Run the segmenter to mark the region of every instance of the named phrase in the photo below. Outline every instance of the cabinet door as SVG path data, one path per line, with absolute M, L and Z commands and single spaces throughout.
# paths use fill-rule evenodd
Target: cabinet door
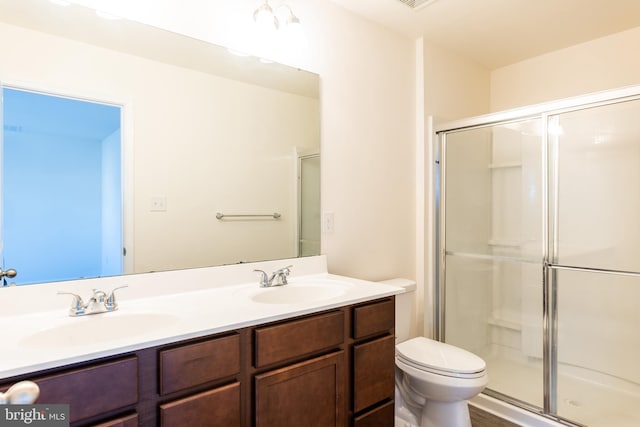
M 345 387 L 344 374 L 344 352 L 341 351 L 255 376 L 255 403 L 256 427 L 332 427 L 345 425 L 344 400 Z

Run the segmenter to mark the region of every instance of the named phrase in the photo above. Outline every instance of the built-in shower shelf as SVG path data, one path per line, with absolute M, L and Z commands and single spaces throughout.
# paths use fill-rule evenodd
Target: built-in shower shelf
M 497 169 L 514 168 L 518 168 L 522 167 L 522 163 L 520 162 L 501 162 L 497 163 L 492 163 L 488 165 L 489 169 Z
M 516 331 L 521 331 L 522 329 L 520 322 L 499 318 L 493 317 L 488 318 L 488 324 L 490 325 L 499 327 Z
M 522 246 L 522 242 L 517 240 L 499 239 L 490 239 L 488 240 L 488 244 L 489 246 L 498 247 L 519 248 Z

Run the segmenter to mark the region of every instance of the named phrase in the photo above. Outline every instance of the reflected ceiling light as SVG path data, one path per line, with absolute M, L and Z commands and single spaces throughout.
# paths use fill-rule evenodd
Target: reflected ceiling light
M 285 38 L 286 42 L 297 48 L 306 47 L 307 42 L 303 27 L 299 19 L 293 12 L 290 6 L 286 4 L 281 4 L 274 8 L 270 6 L 268 0 L 266 0 L 253 12 L 253 18 L 255 23 L 264 34 L 270 33 L 274 33 L 279 30 L 279 34 Z
M 282 4 L 276 8 L 276 17 L 279 22 L 283 22 L 285 27 L 296 25 L 300 25 L 300 21 L 294 14 L 291 8 L 287 4 Z
M 227 48 L 227 51 L 234 55 L 241 57 L 247 57 L 251 56 L 251 54 L 235 49 L 229 48 Z
M 303 49 L 307 47 L 307 38 L 302 25 L 298 17 L 293 12 L 289 6 L 284 5 L 277 9 L 282 12 L 278 14 L 285 23 L 283 30 L 288 44 L 295 49 Z
M 256 9 L 253 14 L 253 18 L 255 22 L 261 29 L 268 30 L 277 30 L 279 27 L 279 22 L 273 10 L 268 3 L 268 1 L 266 0 L 263 4 Z

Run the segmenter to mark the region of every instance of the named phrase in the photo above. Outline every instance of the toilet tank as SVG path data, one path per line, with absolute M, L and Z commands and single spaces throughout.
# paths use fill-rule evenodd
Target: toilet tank
M 386 280 L 379 282 L 386 284 L 404 288 L 406 292 L 396 295 L 395 318 L 395 326 L 396 344 L 407 340 L 416 336 L 415 332 L 417 327 L 416 320 L 416 282 L 410 279 L 398 278 Z

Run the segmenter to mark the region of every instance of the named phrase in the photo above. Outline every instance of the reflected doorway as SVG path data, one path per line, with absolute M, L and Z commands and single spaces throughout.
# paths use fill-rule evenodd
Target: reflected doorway
M 299 203 L 298 210 L 298 256 L 310 256 L 320 254 L 320 154 L 316 152 L 298 155 L 298 199 Z
M 2 194 L 0 200 L 0 238 L 3 269 L 16 269 L 18 275 L 9 281 L 19 285 L 26 284 L 115 275 L 123 272 L 122 170 L 121 159 L 121 107 L 7 87 L 2 87 L 2 121 L 1 174 Z

